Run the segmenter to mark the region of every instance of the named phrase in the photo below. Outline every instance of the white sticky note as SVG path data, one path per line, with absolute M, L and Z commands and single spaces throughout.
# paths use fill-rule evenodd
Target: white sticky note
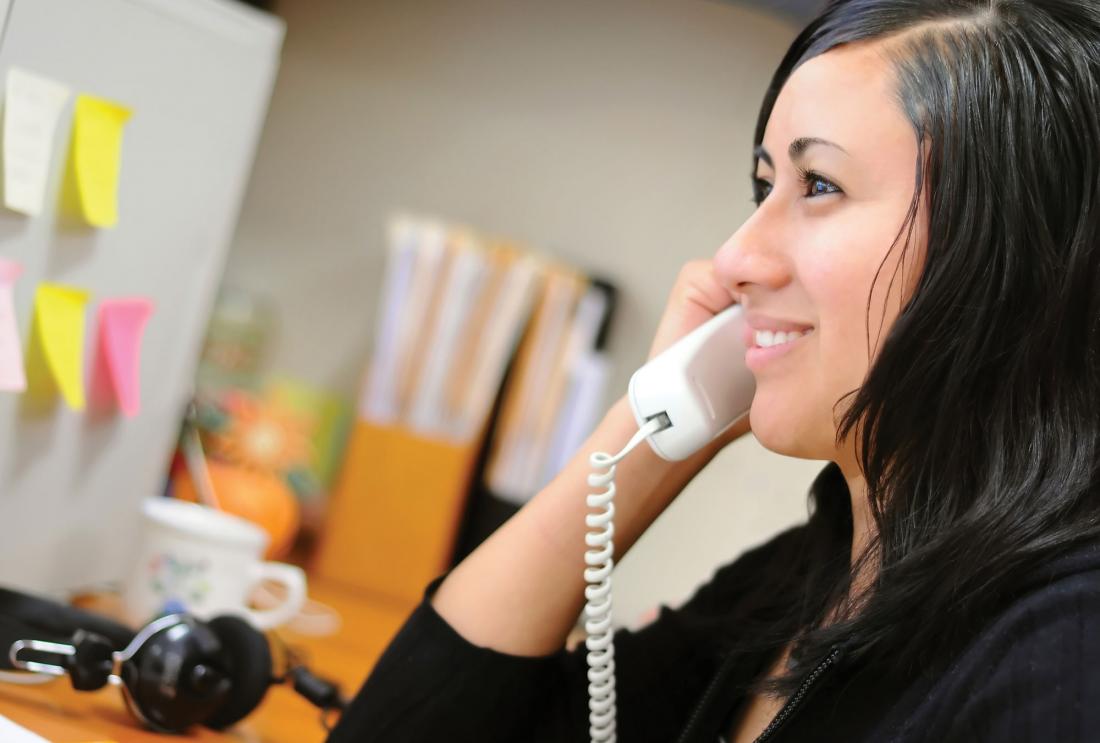
M 4 107 L 3 152 L 5 207 L 29 215 L 41 214 L 54 149 L 53 144 L 59 119 L 71 91 L 59 82 L 12 66 L 8 71 Z
M 8 743 L 50 743 L 46 739 L 36 734 L 17 724 L 6 717 L 0 715 L 0 739 Z

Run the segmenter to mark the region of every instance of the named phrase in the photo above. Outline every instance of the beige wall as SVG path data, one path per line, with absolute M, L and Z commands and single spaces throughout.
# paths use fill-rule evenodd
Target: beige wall
M 279 0 L 288 28 L 281 71 L 229 265 L 227 282 L 273 295 L 281 329 L 269 366 L 353 394 L 370 348 L 383 256 L 383 220 L 394 208 L 431 213 L 514 238 L 616 281 L 623 294 L 610 348 L 617 365 L 611 390 L 624 391 L 630 372 L 642 362 L 669 288 L 682 262 L 711 254 L 750 213 L 749 156 L 755 119 L 768 78 L 798 29 L 766 13 L 706 0 L 463 0 L 369 2 L 362 0 Z M 804 516 L 806 486 L 823 464 L 780 458 L 749 439 L 729 448 L 646 534 L 616 573 L 616 620 L 629 624 L 658 601 L 676 603 L 737 552 Z

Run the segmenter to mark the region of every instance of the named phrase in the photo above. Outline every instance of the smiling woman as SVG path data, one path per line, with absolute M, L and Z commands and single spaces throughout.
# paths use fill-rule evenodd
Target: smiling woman
M 1089 739 L 1073 701 L 1083 690 L 1064 685 L 1074 675 L 1094 693 L 1100 685 L 1092 664 L 1064 653 L 1084 651 L 1076 632 L 1059 635 L 1067 620 L 1093 626 L 1100 615 L 1095 599 L 1100 579 L 1081 583 L 1073 611 L 1031 594 L 1027 610 L 1011 600 L 1028 594 L 1038 574 L 1077 579 L 1097 575 L 1096 546 L 1100 521 L 1100 309 L 1098 299 L 1100 180 L 1100 10 L 1091 2 L 896 2 L 834 2 L 795 42 L 776 75 L 759 118 L 751 177 L 758 209 L 716 255 L 714 272 L 748 309 L 799 317 L 815 326 L 814 337 L 758 372 L 751 427 L 764 446 L 792 456 L 832 460 L 812 489 L 817 537 L 838 552 L 848 546 L 849 564 L 810 586 L 797 617 L 737 634 L 729 648 L 740 652 L 784 642 L 778 624 L 800 628 L 788 661 L 753 689 L 787 696 L 840 644 L 848 658 L 883 680 L 942 674 L 997 616 L 1013 611 L 1062 649 L 1017 646 L 1011 662 L 1032 672 L 1010 680 L 1031 690 L 1049 725 L 1071 725 L 1064 735 L 1039 725 L 1039 739 Z M 967 681 L 986 697 L 987 730 L 1003 721 L 1007 694 L 989 669 Z M 829 533 L 829 523 L 847 523 L 848 534 Z
M 624 741 L 723 741 L 1100 741 L 1100 492 L 1100 8 L 1091 0 L 835 0 L 793 41 L 766 94 L 752 147 L 754 211 L 712 258 L 684 266 L 652 344 L 651 357 L 737 300 L 745 306 L 747 361 L 757 384 L 748 422 L 763 446 L 790 456 L 829 461 L 810 488 L 811 518 L 723 566 L 686 603 L 638 629 L 614 633 L 618 730 Z M 435 580 L 369 677 L 332 740 L 614 741 L 588 720 L 585 648 L 566 649 L 563 641 L 584 602 L 582 568 L 586 452 L 619 450 L 636 430 L 628 404 L 620 399 L 567 469 L 464 561 Z M 683 464 L 662 462 L 644 446 L 616 466 L 615 548 L 621 556 L 721 448 L 748 430 L 738 427 Z

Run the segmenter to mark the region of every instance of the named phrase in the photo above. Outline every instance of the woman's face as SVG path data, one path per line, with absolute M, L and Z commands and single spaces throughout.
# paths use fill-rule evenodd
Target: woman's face
M 714 259 L 716 274 L 744 306 L 750 325 L 758 329 L 813 328 L 790 345 L 762 351 L 754 337 L 746 358 L 758 384 L 750 415 L 752 431 L 764 446 L 779 453 L 803 458 L 855 462 L 850 443 L 838 450 L 834 443 L 841 406 L 833 413 L 834 403 L 861 384 L 878 347 L 911 291 L 923 262 L 926 210 L 919 211 L 905 265 L 899 265 L 905 236 L 896 241 L 913 198 L 918 149 L 913 127 L 894 99 L 891 65 L 881 54 L 882 46 L 863 43 L 841 46 L 804 63 L 791 76 L 779 94 L 765 132 L 755 190 L 763 198 L 755 212 L 720 249 Z M 803 183 L 798 168 L 812 172 Z M 833 144 L 805 142 L 804 138 L 821 139 Z

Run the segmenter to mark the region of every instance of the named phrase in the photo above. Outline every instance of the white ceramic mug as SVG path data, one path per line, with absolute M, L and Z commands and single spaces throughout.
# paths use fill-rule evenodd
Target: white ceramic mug
M 185 611 L 203 620 L 224 614 L 242 616 L 262 630 L 283 624 L 297 615 L 306 600 L 306 580 L 304 572 L 296 566 L 261 560 L 270 538 L 260 527 L 242 518 L 198 504 L 156 496 L 142 502 L 143 528 L 136 560 L 122 591 L 123 608 L 128 620 L 137 627 L 164 613 Z M 284 585 L 287 593 L 282 603 L 270 609 L 253 609 L 247 605 L 250 594 L 265 579 Z

